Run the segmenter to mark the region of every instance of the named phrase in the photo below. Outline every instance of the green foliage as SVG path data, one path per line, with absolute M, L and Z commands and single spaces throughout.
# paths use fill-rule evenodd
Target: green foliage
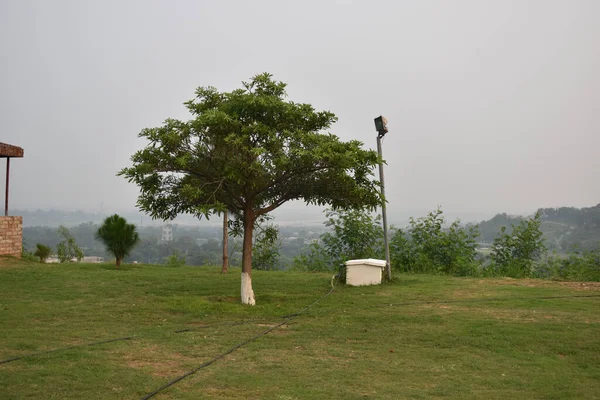
M 540 229 L 541 222 L 541 213 L 537 212 L 533 217 L 522 221 L 517 225 L 512 225 L 512 231 L 508 234 L 506 227 L 502 227 L 499 235 L 494 241 L 490 257 L 494 264 L 488 268 L 493 270 L 495 274 L 517 278 L 531 276 L 536 261 L 540 260 L 546 249 L 543 239 L 543 234 Z
M 21 254 L 21 259 L 25 261 L 36 262 L 40 261 L 39 260 L 34 254 L 28 251 L 23 250 Z
M 383 240 L 383 231 L 380 220 L 380 216 L 375 217 L 364 210 L 352 210 L 340 212 L 330 210 L 326 210 L 326 214 L 327 220 L 324 225 L 332 230 L 323 234 L 321 239 L 326 250 L 334 264 L 340 264 L 350 259 L 382 258 L 384 255 Z
M 454 221 L 448 229 L 444 229 L 445 220 L 442 209 L 438 209 L 419 219 L 410 218 L 410 228 L 405 231 L 400 229 L 395 232 L 390 242 L 390 250 L 393 267 L 400 271 L 415 273 L 441 273 L 450 275 L 463 276 L 473 275 L 478 271 L 476 239 L 478 235 L 477 227 L 473 226 L 465 228 L 460 226 L 460 221 Z
M 534 270 L 533 275 L 538 278 L 551 279 L 567 281 L 600 281 L 600 251 L 595 252 L 571 253 L 566 257 L 561 257 L 554 255 L 541 262 Z
M 302 253 L 293 258 L 293 262 L 292 269 L 296 271 L 318 272 L 325 271 L 330 271 L 335 269 L 335 265 L 324 247 L 318 242 L 312 242 L 307 253 Z
M 184 256 L 181 255 L 177 252 L 175 252 L 169 256 L 165 258 L 164 264 L 169 267 L 181 267 L 185 265 L 186 264 L 186 260 Z
M 57 253 L 60 263 L 73 262 L 75 259 L 78 263 L 83 258 L 84 254 L 81 248 L 77 244 L 74 238 L 71 234 L 69 230 L 65 227 L 61 225 L 58 229 L 58 234 L 63 240 L 57 244 Z
M 279 233 L 278 228 L 271 224 L 264 226 L 259 226 L 259 232 L 255 239 L 253 250 L 253 258 L 252 265 L 254 269 L 261 270 L 277 270 L 281 269 L 279 262 L 281 243 L 279 239 Z
M 331 230 L 321 235 L 320 240 L 322 244 L 314 243 L 310 245 L 309 253 L 301 255 L 294 260 L 294 268 L 298 270 L 319 271 L 337 271 L 339 265 L 348 260 L 370 258 L 384 258 L 383 237 L 383 230 L 380 223 L 380 216 L 375 217 L 366 210 L 351 210 L 343 211 L 325 210 L 327 219 L 324 224 Z
M 127 223 L 125 219 L 116 214 L 106 218 L 95 234 L 95 238 L 100 241 L 105 245 L 107 251 L 113 254 L 115 257 L 117 267 L 120 265 L 123 258 L 129 254 L 133 248 L 140 240 L 135 225 Z
M 36 250 L 34 254 L 35 257 L 38 257 L 40 262 L 44 263 L 49 256 L 51 255 L 52 251 L 52 249 L 48 246 L 43 245 L 38 243 L 37 245 L 36 243 Z
M 249 271 L 251 264 L 252 229 L 257 218 L 270 212 L 288 201 L 301 200 L 309 204 L 330 205 L 335 209 L 375 207 L 381 203 L 377 182 L 372 180 L 373 170 L 380 160 L 376 152 L 362 149 L 362 143 L 356 140 L 344 142 L 334 135 L 325 132 L 336 120 L 335 114 L 327 111 L 315 111 L 311 105 L 286 101 L 285 83 L 273 80 L 270 74 L 264 73 L 254 77 L 241 88 L 230 92 L 220 92 L 212 87 L 197 88 L 195 99 L 185 104 L 194 119 L 186 122 L 168 118 L 161 127 L 143 129 L 139 136 L 149 141 L 148 147 L 132 155 L 133 166 L 121 170 L 119 174 L 140 187 L 138 207 L 154 217 L 166 220 L 175 218 L 178 214 L 186 213 L 201 217 L 228 211 L 243 222 L 245 238 L 243 268 Z

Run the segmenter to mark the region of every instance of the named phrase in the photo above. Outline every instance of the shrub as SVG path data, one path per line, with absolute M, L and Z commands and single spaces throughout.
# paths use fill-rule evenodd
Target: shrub
M 548 258 L 537 266 L 533 272 L 533 276 L 540 278 L 561 280 L 570 281 L 600 281 L 600 252 L 586 252 L 582 254 L 576 253 L 569 253 L 567 257 L 561 257 L 554 255 Z
M 379 222 L 380 218 L 362 210 L 337 211 L 325 210 L 327 219 L 324 224 L 331 230 L 320 236 L 320 243 L 311 243 L 308 253 L 304 253 L 294 259 L 293 268 L 297 270 L 314 271 L 338 271 L 340 264 L 352 259 L 377 258 L 383 258 L 384 253 L 383 242 L 383 230 Z
M 293 259 L 292 270 L 312 272 L 328 271 L 333 269 L 332 261 L 331 258 L 324 248 L 319 243 L 315 242 L 310 244 L 308 253 L 303 253 Z
M 511 233 L 507 233 L 506 227 L 502 227 L 499 236 L 495 238 L 490 256 L 493 263 L 490 267 L 496 274 L 506 276 L 517 278 L 531 276 L 533 272 L 536 261 L 540 260 L 546 249 L 543 239 L 543 234 L 540 229 L 541 221 L 541 215 L 538 211 L 534 217 L 522 221 L 517 225 L 513 224 Z
M 390 242 L 390 249 L 393 267 L 401 272 L 422 273 L 439 273 L 460 276 L 467 276 L 476 274 L 479 270 L 479 263 L 477 259 L 477 246 L 476 239 L 479 235 L 476 226 L 467 228 L 461 227 L 459 220 L 454 221 L 447 230 L 443 228 L 445 221 L 442 210 L 438 208 L 424 217 L 416 219 L 411 218 L 409 228 L 405 230 L 396 230 Z
M 74 260 L 80 261 L 83 257 L 83 252 L 76 242 L 74 238 L 71 234 L 69 230 L 65 227 L 61 225 L 58 229 L 59 235 L 63 237 L 63 241 L 59 242 L 57 246 L 57 253 L 60 263 L 71 262 Z
M 175 252 L 165 258 L 165 265 L 169 267 L 181 267 L 185 265 L 186 261 L 185 257 L 180 255 L 176 250 Z
M 25 261 L 36 262 L 40 261 L 39 260 L 34 254 L 28 251 L 23 250 L 21 254 L 21 259 Z
M 49 247 L 38 243 L 36 246 L 36 250 L 34 254 L 32 254 L 36 257 L 38 257 L 40 262 L 44 263 L 48 259 L 52 252 L 52 249 Z
M 252 268 L 259 270 L 276 270 L 280 269 L 278 263 L 280 254 L 281 244 L 278 237 L 279 236 L 279 232 L 277 228 L 271 224 L 264 226 L 259 226 L 259 232 L 255 239 L 255 242 L 253 248 L 253 253 Z

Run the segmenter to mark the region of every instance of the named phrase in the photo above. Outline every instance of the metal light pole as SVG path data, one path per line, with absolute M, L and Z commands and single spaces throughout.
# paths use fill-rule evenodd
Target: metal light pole
M 375 126 L 378 133 L 377 140 L 377 146 L 378 154 L 380 158 L 379 169 L 381 193 L 384 200 L 382 204 L 382 213 L 384 236 L 384 241 L 386 261 L 386 269 L 387 281 L 391 280 L 391 267 L 389 247 L 387 219 L 385 195 L 385 191 L 384 174 L 382 156 L 382 139 L 388 131 L 387 124 L 387 118 L 380 116 L 375 119 Z

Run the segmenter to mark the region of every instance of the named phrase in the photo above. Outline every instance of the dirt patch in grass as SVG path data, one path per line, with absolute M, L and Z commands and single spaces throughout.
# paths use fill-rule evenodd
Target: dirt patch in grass
M 494 279 L 483 279 L 478 281 L 479 284 L 488 285 L 509 285 L 525 287 L 541 287 L 556 286 L 557 282 L 535 279 L 517 279 L 505 277 L 506 278 Z
M 545 313 L 535 311 L 537 310 L 529 311 L 521 311 L 502 309 L 485 309 L 483 310 L 477 310 L 482 314 L 498 320 L 523 323 L 537 323 L 537 322 L 554 320 L 561 321 L 560 315 L 552 315 Z M 464 312 L 468 310 L 460 310 Z
M 491 293 L 482 292 L 475 290 L 475 288 L 472 288 L 468 290 L 460 289 L 462 290 L 454 290 L 452 293 L 451 298 L 454 299 L 468 299 L 475 298 L 488 297 L 494 295 Z
M 567 287 L 574 290 L 581 291 L 600 291 L 600 282 L 556 282 L 560 285 L 564 287 Z
M 199 364 L 207 358 L 205 357 L 191 357 L 175 352 L 171 353 L 162 351 L 158 346 L 154 345 L 143 348 L 139 351 L 127 354 L 122 357 L 122 363 L 130 368 L 146 370 L 152 375 L 158 377 L 166 377 L 184 373 L 189 365 L 195 363 Z
M 290 333 L 289 327 L 290 326 L 286 324 L 284 325 L 278 326 L 277 328 L 269 332 L 269 335 L 282 335 Z M 276 326 L 276 324 L 271 324 L 259 323 L 255 325 L 262 328 L 265 330 L 272 328 Z
M 564 323 L 566 319 L 575 322 L 579 322 L 587 324 L 594 323 L 600 323 L 600 319 L 594 320 L 587 318 L 577 318 L 573 319 L 572 313 L 568 317 L 564 314 L 556 312 L 552 313 L 536 310 L 522 310 L 510 309 L 488 308 L 471 308 L 459 305 L 445 304 L 439 305 L 423 305 L 422 308 L 433 309 L 438 309 L 448 313 L 466 313 L 477 314 L 488 318 L 507 322 L 528 323 L 551 322 Z
M 479 280 L 478 283 L 485 285 L 508 285 L 526 287 L 567 287 L 574 290 L 583 291 L 593 290 L 600 291 L 600 282 L 576 282 L 556 281 L 536 279 L 524 279 L 502 278 L 500 279 L 493 279 Z
M 20 268 L 27 266 L 29 266 L 33 263 L 26 261 L 22 260 L 22 259 L 10 256 L 0 256 L 0 268 L 6 269 L 11 268 Z
M 236 304 L 240 302 L 239 297 L 233 296 L 209 296 L 205 298 L 207 301 L 214 302 L 230 303 L 234 303 Z
M 184 370 L 179 362 L 172 360 L 164 360 L 160 362 L 154 362 L 139 360 L 133 360 L 126 363 L 127 366 L 131 368 L 138 369 L 151 370 L 151 375 L 158 377 L 167 377 L 182 373 Z

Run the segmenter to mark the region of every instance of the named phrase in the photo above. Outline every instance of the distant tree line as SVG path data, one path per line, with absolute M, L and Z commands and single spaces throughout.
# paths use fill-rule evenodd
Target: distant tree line
M 600 280 L 600 253 L 597 246 L 560 253 L 548 245 L 549 240 L 542 230 L 550 224 L 561 224 L 572 232 L 580 229 L 594 232 L 597 227 L 598 206 L 585 209 L 584 215 L 590 216 L 590 220 L 582 220 L 580 211 L 571 208 L 557 209 L 541 209 L 533 216 L 526 218 L 511 218 L 502 213 L 479 225 L 461 225 L 459 219 L 448 224 L 440 208 L 420 218 L 411 218 L 408 225 L 400 230 L 392 227 L 390 241 L 392 265 L 396 271 L 406 273 L 428 273 L 461 276 L 488 276 L 531 277 L 576 280 Z M 255 227 L 253 268 L 261 270 L 280 270 L 290 268 L 307 271 L 337 271 L 346 260 L 365 258 L 384 258 L 383 233 L 379 216 L 358 210 L 338 211 L 326 210 L 325 231 L 307 244 L 304 240 L 285 241 L 288 245 L 285 255 L 279 227 L 272 224 L 268 219 Z M 196 241 L 193 230 L 179 229 L 177 237 L 173 242 L 160 242 L 161 227 L 148 227 L 143 229 L 135 246 L 122 258 L 126 262 L 137 261 L 141 263 L 165 264 L 170 266 L 189 265 L 219 265 L 222 255 L 221 243 L 213 238 Z M 40 227 L 23 229 L 28 252 L 43 262 L 53 251 L 64 261 L 80 259 L 84 253 L 114 258 L 114 254 L 97 237 L 99 226 L 92 223 L 86 223 L 70 229 Z M 238 232 L 233 228 L 230 249 L 233 266 L 241 262 L 241 239 Z M 491 226 L 499 226 L 495 236 L 483 239 L 479 229 L 482 224 L 488 231 Z M 570 222 L 580 225 L 566 225 Z M 285 228 L 288 235 L 291 228 Z
M 218 265 L 222 262 L 222 247 L 219 229 L 210 227 L 195 228 L 173 225 L 173 241 L 167 242 L 161 241 L 162 226 L 136 227 L 140 239 L 134 248 L 123 258 L 123 262 L 130 263 L 134 261 L 147 264 L 172 264 L 173 255 L 177 255 L 179 263 L 193 266 Z M 317 238 L 319 234 L 300 227 L 281 227 L 271 224 L 257 225 L 257 235 L 254 240 L 256 259 L 254 263 L 255 268 L 265 270 L 284 270 L 290 267 L 294 257 L 307 248 L 309 241 Z M 56 227 L 25 227 L 23 231 L 24 251 L 32 254 L 38 251 L 38 244 L 45 247 L 43 251 L 48 253 L 44 259 L 57 255 L 57 246 L 63 239 Z M 69 232 L 85 256 L 98 256 L 110 260 L 115 257 L 95 235 L 101 225 L 90 222 L 68 228 Z M 230 262 L 233 267 L 240 267 L 242 238 L 232 230 L 230 239 L 229 250 Z

